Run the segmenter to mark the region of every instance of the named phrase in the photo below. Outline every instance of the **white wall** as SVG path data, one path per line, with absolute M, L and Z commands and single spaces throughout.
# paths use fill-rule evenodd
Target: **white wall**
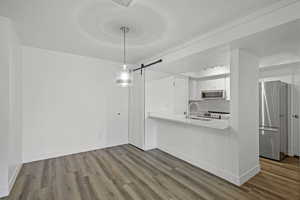
M 9 35 L 8 27 L 10 22 L 6 19 L 1 17 L 0 20 L 0 78 L 0 197 L 7 195 L 8 191 L 8 145 L 9 123 L 9 58 L 9 39 L 8 41 Z
M 21 61 L 19 41 L 15 33 L 13 25 L 10 20 L 2 17 L 0 17 L 0 88 L 0 159 L 0 196 L 7 196 L 14 182 L 21 165 L 21 141 L 22 137 L 21 132 L 21 80 Z
M 23 93 L 23 160 L 26 162 L 75 153 L 121 144 L 128 143 L 128 90 L 126 89 L 117 87 L 114 83 L 115 74 L 121 65 L 106 61 L 63 53 L 28 47 L 22 47 L 23 63 L 22 85 Z
M 146 114 L 149 112 L 153 112 L 166 113 L 180 115 L 184 115 L 185 112 L 187 112 L 188 102 L 188 96 L 189 96 L 188 92 L 189 88 L 188 83 L 188 77 L 179 75 L 173 75 L 169 74 L 169 76 L 157 79 L 151 79 L 150 77 L 152 74 L 150 70 L 145 71 L 146 76 L 145 95 L 145 106 Z M 166 73 L 160 73 L 163 75 Z
M 20 43 L 15 31 L 12 26 L 10 30 L 10 39 L 11 43 L 10 48 L 10 73 L 9 77 L 10 81 L 10 108 L 9 106 L 10 112 L 10 133 L 8 139 L 9 149 L 9 156 L 8 160 L 9 164 L 8 172 L 9 184 L 10 189 L 11 189 L 18 173 L 20 169 L 22 161 L 22 99 L 21 94 L 22 96 L 21 86 L 22 82 L 21 81 L 22 76 L 21 65 L 21 48 Z
M 230 68 L 231 88 L 231 99 L 230 103 L 231 115 L 231 133 L 237 136 L 238 150 L 238 174 L 241 183 L 246 181 L 260 171 L 259 162 L 259 130 L 258 132 L 259 122 L 258 120 L 259 116 L 258 88 L 259 74 L 259 65 L 258 58 L 241 49 L 235 49 L 231 51 L 231 64 Z
M 146 112 L 155 112 L 168 113 L 173 114 L 174 112 L 174 100 L 173 89 L 174 91 L 173 81 L 174 77 L 173 76 L 169 76 L 164 78 L 155 80 L 147 81 L 145 86 L 146 96 Z

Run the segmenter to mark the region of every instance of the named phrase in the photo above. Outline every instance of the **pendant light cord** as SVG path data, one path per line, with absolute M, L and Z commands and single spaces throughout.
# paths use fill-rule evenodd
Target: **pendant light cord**
M 123 41 L 124 39 L 123 44 L 123 49 L 124 47 L 123 52 L 123 59 L 124 69 L 126 69 L 126 27 L 122 27 L 123 33 Z

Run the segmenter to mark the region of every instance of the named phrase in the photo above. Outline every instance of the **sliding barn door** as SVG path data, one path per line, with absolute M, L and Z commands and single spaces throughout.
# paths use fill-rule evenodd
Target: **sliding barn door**
M 141 149 L 144 149 L 144 144 L 145 136 L 144 138 L 145 126 L 145 82 L 144 73 L 141 75 L 140 71 L 138 71 L 133 73 L 133 85 L 130 89 L 129 94 L 129 143 Z

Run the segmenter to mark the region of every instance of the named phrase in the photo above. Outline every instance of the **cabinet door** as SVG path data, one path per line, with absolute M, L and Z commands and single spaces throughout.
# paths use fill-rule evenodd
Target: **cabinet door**
M 189 91 L 188 84 L 188 78 L 182 77 L 175 77 L 174 80 L 173 84 L 174 88 L 174 113 L 180 115 L 184 115 L 187 113 L 188 99 L 188 89 Z
M 280 133 L 278 129 L 271 129 L 273 128 L 267 129 L 261 128 L 259 132 L 259 152 L 260 156 L 276 160 L 280 160 Z

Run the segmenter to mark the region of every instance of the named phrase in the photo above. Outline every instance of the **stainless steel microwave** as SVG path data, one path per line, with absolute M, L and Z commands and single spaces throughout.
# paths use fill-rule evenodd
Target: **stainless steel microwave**
M 202 91 L 201 92 L 201 98 L 204 100 L 211 100 L 224 99 L 226 98 L 225 94 L 225 90 L 204 90 Z

